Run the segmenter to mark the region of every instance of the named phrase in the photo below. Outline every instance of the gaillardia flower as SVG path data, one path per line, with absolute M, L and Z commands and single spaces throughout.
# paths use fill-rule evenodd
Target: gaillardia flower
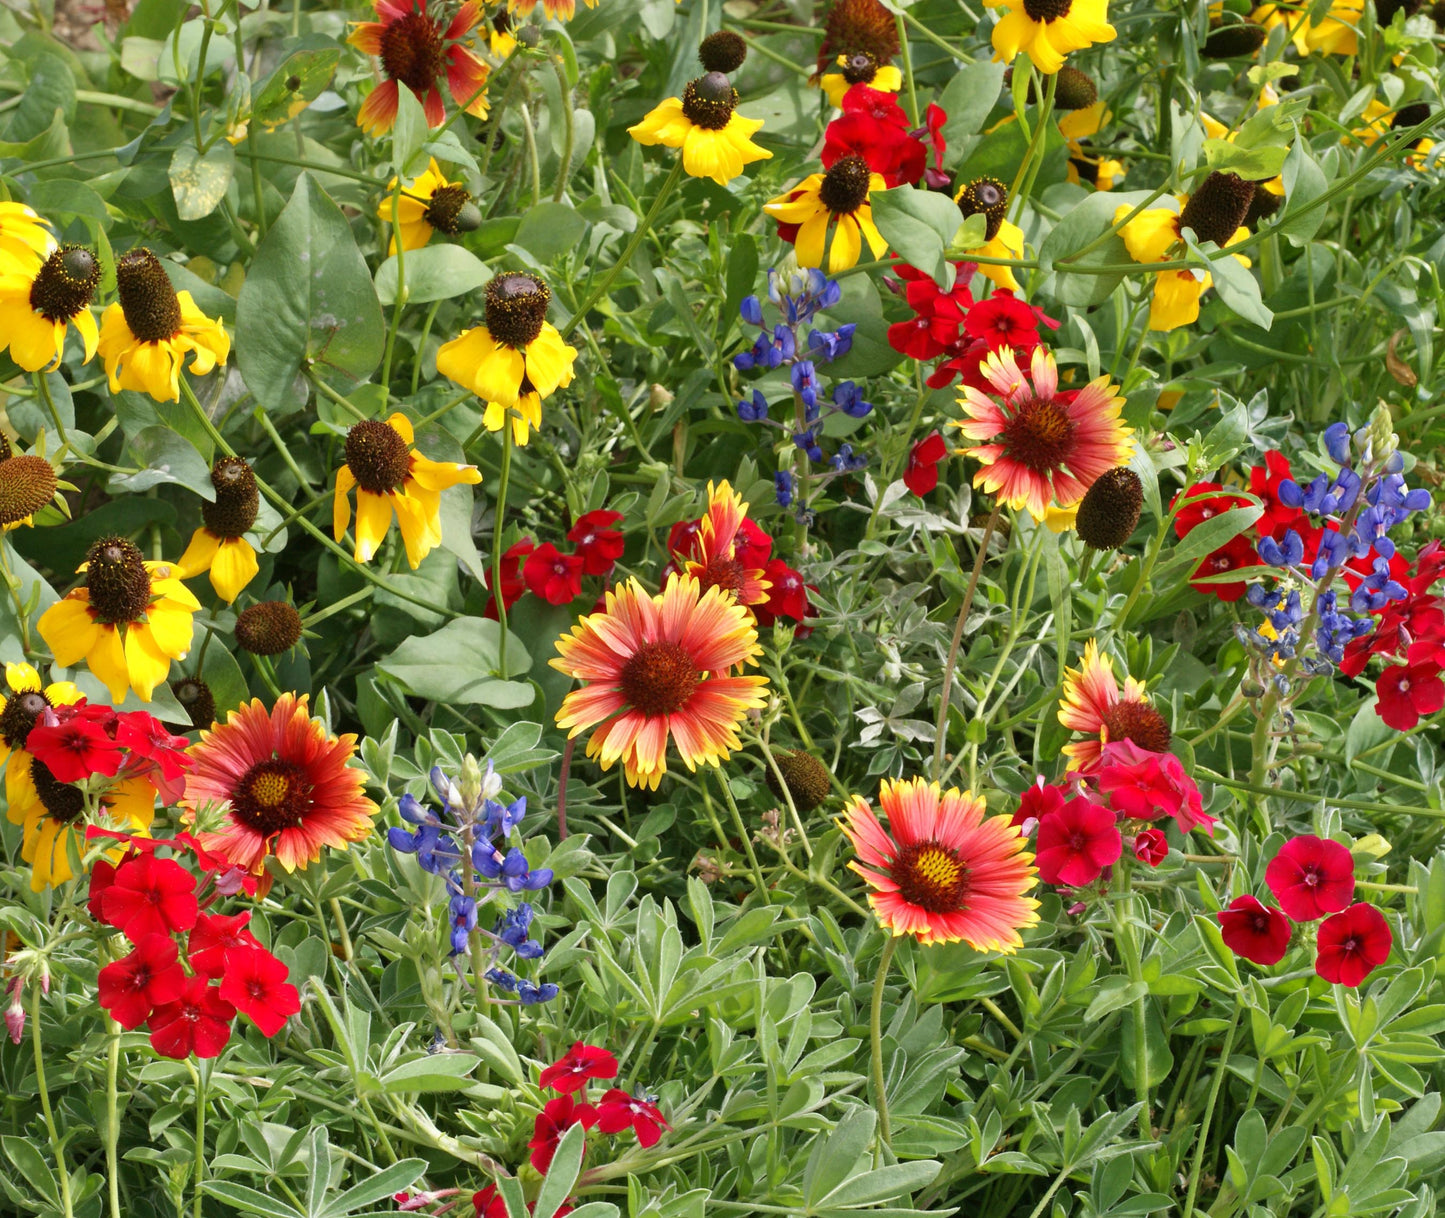
M 1066 669 L 1059 713 L 1060 724 L 1072 730 L 1085 733 L 1093 738 L 1065 745 L 1063 752 L 1069 757 L 1068 768 L 1090 772 L 1102 761 L 1104 744 L 1128 741 L 1145 750 L 1161 754 L 1169 749 L 1171 737 L 1169 726 L 1146 694 L 1144 683 L 1126 675 L 1122 692 L 1114 676 L 1112 657 L 1099 651 L 1096 640 L 1091 639 L 1086 643 L 1080 670 Z
M 1002 182 L 992 178 L 981 178 L 965 183 L 954 197 L 964 219 L 981 213 L 986 221 L 985 244 L 967 251 L 966 257 L 981 257 L 1022 260 L 1024 249 L 1024 234 L 1019 227 L 1006 219 L 1009 199 L 1008 191 Z M 1018 291 L 1020 286 L 1010 266 L 982 263 L 977 270 L 998 287 L 1011 291 Z
M 20 261 L 0 259 L 0 341 L 6 344 L 15 363 L 30 372 L 59 365 L 68 327 L 72 323 L 83 341 L 86 363 L 95 355 L 99 333 L 90 306 L 100 279 L 100 266 L 92 250 L 73 245 L 54 250 L 41 265 L 28 270 Z
M 21 662 L 5 664 L 5 679 L 10 692 L 0 702 L 0 763 L 6 766 L 6 795 L 8 814 L 12 824 L 23 825 L 39 798 L 30 771 L 34 759 L 25 747 L 30 732 L 46 709 L 79 701 L 82 695 L 73 682 L 65 681 L 44 685 L 37 671 L 30 664 Z
M 112 393 L 125 389 L 145 392 L 159 401 L 178 401 L 180 371 L 187 352 L 192 353 L 191 372 L 203 376 L 227 360 L 231 343 L 220 321 L 205 317 L 186 290 L 176 293 L 159 259 L 149 249 L 136 248 L 120 256 L 116 266 L 118 302 L 109 305 L 102 318 L 98 345 Z
M 211 481 L 215 494 L 214 502 L 203 502 L 201 510 L 203 525 L 194 532 L 187 549 L 179 561 L 180 578 L 188 579 L 208 570 L 213 588 L 226 603 L 231 604 L 260 570 L 255 551 L 244 535 L 255 525 L 259 507 L 259 494 L 254 474 L 249 464 L 241 457 L 227 456 L 216 460 L 211 473 Z
M 172 660 L 183 659 L 190 649 L 194 627 L 192 616 L 201 605 L 180 580 L 178 568 L 165 562 L 146 562 L 132 542 L 120 537 L 103 537 L 92 545 L 79 571 L 85 574 L 84 582 L 44 612 L 37 626 L 59 666 L 69 668 L 84 659 L 93 674 L 107 687 L 115 704 L 122 702 L 129 687 L 144 701 L 149 701 L 156 686 L 165 680 Z
M 19 819 L 13 806 L 8 811 L 12 823 L 24 823 L 21 858 L 32 866 L 31 889 L 36 892 L 71 880 L 77 872 L 70 860 L 83 859 L 86 848 L 87 811 L 85 794 L 78 786 L 60 781 L 39 758 L 32 758 L 29 777 L 36 796 Z M 143 776 L 120 779 L 95 800 L 95 819 L 103 828 L 145 836 L 153 820 L 157 793 L 155 787 Z
M 333 534 L 340 541 L 350 521 L 350 490 L 357 488 L 357 514 L 354 557 L 361 562 L 370 561 L 391 527 L 393 512 L 399 525 L 410 567 L 414 569 L 441 541 L 440 492 L 459 483 L 478 484 L 482 477 L 474 466 L 429 460 L 412 447 L 415 433 L 408 418 L 396 412 L 386 422 L 367 420 L 355 424 L 348 433 L 345 448 L 346 463 L 338 471 L 333 503 Z
M 351 764 L 357 738 L 351 734 L 332 738 L 323 724 L 310 716 L 306 697 L 285 692 L 269 713 L 258 698 L 230 713 L 225 723 L 201 732 L 199 742 L 189 751 L 195 765 L 187 776 L 184 806 L 194 815 L 213 805 L 224 805 L 224 828 L 197 834 L 203 847 L 230 863 L 259 876 L 269 854 L 289 873 L 319 859 L 323 847 L 342 849 L 370 834 L 377 805 L 363 794 L 365 775 Z
M 1040 72 L 1046 75 L 1057 73 L 1063 66 L 1067 53 L 1114 40 L 1117 31 L 1107 22 L 1107 0 L 983 0 L 988 7 L 1006 6 L 1008 11 L 993 28 L 992 39 L 996 61 L 1011 63 L 1019 53 L 1026 53 Z
M 439 13 L 442 5 L 424 0 L 373 0 L 379 22 L 359 23 L 348 37 L 348 42 L 364 53 L 378 57 L 385 80 L 371 92 L 359 110 L 357 123 L 367 135 L 376 137 L 390 131 L 395 122 L 399 100 L 399 87 L 405 84 L 422 103 L 429 127 L 439 127 L 445 120 L 445 108 L 438 85 L 444 79 L 455 102 L 477 117 L 485 117 L 488 111 L 484 88 L 491 69 L 461 44 L 481 19 L 481 0 L 466 0 L 448 24 Z
M 671 580 L 659 595 L 649 596 L 635 580 L 606 594 L 604 611 L 586 616 L 556 643 L 560 656 L 548 663 L 585 685 L 565 695 L 556 723 L 573 737 L 595 726 L 586 751 L 606 770 L 621 759 L 628 784 L 656 789 L 667 769 L 666 756 L 670 736 L 689 771 L 700 763 L 716 766 L 740 745 L 736 729 L 748 710 L 764 705 L 765 676 L 728 674 L 762 654 L 748 611 L 719 587 L 702 592 L 696 579 L 686 575 Z
M 638 143 L 648 146 L 661 145 L 682 150 L 684 171 L 693 177 L 707 177 L 724 186 L 743 171 L 747 164 L 772 157 L 772 153 L 756 145 L 751 138 L 764 124 L 761 119 L 748 119 L 735 112 L 738 96 L 727 77 L 719 72 L 710 72 L 686 85 L 681 98 L 667 98 L 627 131 Z
M 391 180 L 377 210 L 378 217 L 394 227 L 388 250 L 389 255 L 397 254 L 398 238 L 403 251 L 410 251 L 425 247 L 435 230 L 451 236 L 475 230 L 481 223 L 481 213 L 464 185 L 447 181 L 436 160 L 432 158 L 426 171 L 397 193 L 397 179 Z
M 762 569 L 746 569 L 738 556 L 738 533 L 747 516 L 748 505 L 725 479 L 717 485 L 708 483 L 708 509 L 701 521 L 692 546 L 693 557 L 684 564 L 686 573 L 696 578 L 704 591 L 716 587 L 732 593 L 737 602 L 744 606 L 757 605 L 767 600 L 767 591 L 771 586 Z
M 1025 837 L 1007 814 L 987 818 L 984 801 L 972 794 L 925 781 L 884 779 L 878 796 L 892 834 L 884 829 L 866 800 L 854 795 L 839 824 L 859 857 L 849 865 L 869 886 L 868 900 L 883 928 L 896 937 L 912 935 L 923 945 L 963 941 L 978 951 L 1015 952 L 1023 943 L 1019 932 L 1038 923 L 1038 901 L 1025 895 L 1037 882 Z
M 838 55 L 837 62 L 840 72 L 824 74 L 818 83 L 835 108 L 842 109 L 844 95 L 855 85 L 863 84 L 884 93 L 896 93 L 902 88 L 903 78 L 898 68 L 890 64 L 882 64 L 869 52 L 861 50 Z
M 829 226 L 835 226 L 828 254 L 828 271 L 833 274 L 857 265 L 865 238 L 875 258 L 882 258 L 888 244 L 872 220 L 871 191 L 887 189 L 883 176 L 872 171 L 863 156 L 851 153 L 838 159 L 825 173 L 811 175 L 790 192 L 769 201 L 763 209 L 780 223 L 780 237 L 794 242 L 798 264 L 803 268 L 822 267 Z
M 1022 372 L 1010 347 L 990 352 L 978 369 L 989 392 L 965 386 L 959 399 L 965 415 L 956 425 L 976 445 L 959 450 L 982 464 L 973 481 L 975 486 L 996 494 L 1013 509 L 1027 508 L 1035 520 L 1043 520 L 1051 503 L 1067 509 L 1078 503 L 1096 480 L 1113 467 L 1128 463 L 1133 451 L 1132 430 L 1120 422 L 1124 401 L 1105 375 L 1076 391 L 1060 392 L 1054 355 L 1041 346 L 1033 348 L 1029 373 Z
M 438 348 L 437 371 L 487 402 L 483 420 L 488 430 L 500 431 L 510 415 L 514 442 L 525 446 L 531 428 L 540 428 L 542 399 L 571 383 L 576 351 L 545 318 L 552 294 L 543 279 L 524 272 L 503 272 L 486 284 L 484 322 Z
M 28 206 L 19 202 L 3 201 L 0 205 L 0 269 L 10 263 L 18 264 L 22 271 L 32 271 L 45 260 L 55 245 L 55 240 L 48 230 L 49 223 Z

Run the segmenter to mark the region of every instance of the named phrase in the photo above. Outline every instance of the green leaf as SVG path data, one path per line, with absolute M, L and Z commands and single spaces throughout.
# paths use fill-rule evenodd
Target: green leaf
M 413 1184 L 427 1168 L 426 1160 L 416 1158 L 409 1158 L 397 1162 L 344 1192 L 330 1202 L 322 1212 L 323 1218 L 335 1218 L 353 1212 L 361 1207 L 389 1197 Z
M 853 1176 L 871 1140 L 876 1124 L 876 1114 L 871 1108 L 851 1107 L 844 1112 L 831 1132 L 820 1134 L 815 1140 L 803 1175 L 802 1188 L 805 1203 L 810 1210 Z
M 899 187 L 872 195 L 873 218 L 881 233 L 904 261 L 929 275 L 946 290 L 952 287 L 953 270 L 945 252 L 964 221 L 957 206 L 946 194 L 905 187 Z
M 409 88 L 398 88 L 398 109 L 392 132 L 392 159 L 394 168 L 404 178 L 415 178 L 425 167 L 426 163 L 422 146 L 429 134 L 429 128 L 422 104 Z
M 316 372 L 349 385 L 366 377 L 379 364 L 385 339 L 383 316 L 370 275 L 343 213 L 305 172 L 298 177 L 292 197 L 261 243 L 239 296 L 236 312 L 236 354 L 241 376 L 261 407 L 274 411 L 293 410 L 299 402 L 294 383 L 304 363 L 315 364 Z
M 966 65 L 952 77 L 937 103 L 948 117 L 941 132 L 948 150 L 960 150 L 964 139 L 979 133 L 987 117 L 999 100 L 1005 71 L 1004 64 L 984 61 Z M 956 156 L 948 156 L 949 165 L 955 164 Z
M 1197 525 L 1177 543 L 1170 557 L 1177 563 L 1192 563 L 1220 548 L 1254 524 L 1263 515 L 1263 507 L 1256 505 L 1232 508 Z
M 1205 164 L 1210 170 L 1231 172 L 1250 180 L 1268 179 L 1278 175 L 1285 161 L 1288 149 L 1281 145 L 1264 145 L 1251 148 L 1242 147 L 1237 143 L 1216 139 L 1206 139 L 1203 146 Z
M 589 226 L 588 221 L 573 208 L 563 203 L 545 201 L 523 214 L 513 242 L 544 263 L 549 263 L 560 254 L 578 247 Z
M 580 1123 L 569 1127 L 558 1145 L 551 1165 L 548 1169 L 534 1204 L 533 1218 L 553 1218 L 572 1190 L 580 1171 L 584 1152 L 586 1131 Z
M 203 1192 L 244 1213 L 260 1215 L 264 1218 L 299 1218 L 301 1212 L 254 1189 L 234 1183 L 215 1181 L 205 1181 L 201 1187 Z
M 235 163 L 235 150 L 228 140 L 219 139 L 203 154 L 191 142 L 183 143 L 176 148 L 170 163 L 169 176 L 179 218 L 185 221 L 200 220 L 211 214 L 224 198 L 233 178 Z
M 340 58 L 340 50 L 336 48 L 297 51 L 286 58 L 271 75 L 253 100 L 252 118 L 270 128 L 285 122 L 299 113 L 329 86 Z
M 1278 217 L 1275 227 L 1297 247 L 1305 247 L 1326 219 L 1327 209 L 1321 206 L 1299 215 L 1301 209 L 1322 195 L 1328 187 L 1328 180 L 1322 167 L 1312 155 L 1305 141 L 1301 140 L 1294 145 L 1284 163 L 1282 174 L 1285 196 L 1283 216 Z
M 409 638 L 376 666 L 408 688 L 415 696 L 438 702 L 454 702 L 515 710 L 530 705 L 535 695 L 532 685 L 503 679 L 529 671 L 532 661 L 522 642 L 509 632 L 506 673 L 498 674 L 500 632 L 497 622 L 478 618 L 457 618 L 431 635 Z
M 404 258 L 408 302 L 421 303 L 459 298 L 483 286 L 492 276 L 492 271 L 471 252 L 457 245 L 441 244 L 406 252 Z M 381 304 L 389 306 L 395 301 L 398 277 L 398 259 L 392 255 L 377 270 L 375 282 L 377 294 Z
M 380 1088 L 387 1093 L 442 1092 L 462 1090 L 471 1083 L 469 1077 L 481 1059 L 475 1055 L 467 1053 L 438 1053 L 415 1059 L 388 1071 L 379 1078 Z
M 1274 313 L 1263 304 L 1258 283 L 1251 271 L 1240 263 L 1235 255 L 1227 254 L 1222 256 L 1209 255 L 1209 263 L 1213 277 L 1213 285 L 1223 303 L 1241 318 L 1268 330 L 1272 327 Z M 1186 243 L 1195 253 L 1203 253 L 1191 238 L 1185 237 Z
M 146 428 L 130 440 L 128 450 L 136 465 L 141 467 L 139 473 L 124 475 L 112 475 L 109 482 L 110 491 L 142 492 L 164 483 L 177 484 L 194 491 L 207 501 L 214 501 L 215 493 L 210 476 L 210 466 L 205 458 L 188 439 L 168 427 L 157 425 Z
M 41 1197 L 54 1205 L 58 1205 L 58 1185 L 45 1157 L 33 1144 L 23 1138 L 7 1135 L 0 1139 L 6 1155 L 21 1175 Z
M 1082 255 L 1077 254 L 1110 230 L 1120 206 L 1129 209 L 1149 199 L 1149 192 L 1139 191 L 1126 192 L 1113 191 L 1091 193 L 1058 221 L 1039 247 L 1038 257 L 1041 268 L 1054 270 L 1055 278 L 1054 295 L 1063 303 L 1078 308 L 1089 308 L 1106 300 L 1125 277 L 1124 273 L 1092 274 L 1087 269 L 1095 266 L 1128 264 L 1131 260 L 1122 238 L 1117 233 Z M 1148 269 L 1141 264 L 1140 273 Z
M 864 1171 L 851 1177 L 821 1199 L 818 1206 L 856 1208 L 902 1197 L 929 1184 L 937 1177 L 942 1165 L 937 1160 L 923 1160 Z

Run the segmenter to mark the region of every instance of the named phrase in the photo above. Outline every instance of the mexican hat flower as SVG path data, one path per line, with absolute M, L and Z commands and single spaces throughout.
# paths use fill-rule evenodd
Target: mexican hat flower
M 684 172 L 693 177 L 710 178 L 722 186 L 741 174 L 747 164 L 772 157 L 772 153 L 756 145 L 751 138 L 763 125 L 763 119 L 748 119 L 736 112 L 737 94 L 727 77 L 719 72 L 710 72 L 686 85 L 681 98 L 666 98 L 628 131 L 634 140 L 646 146 L 661 145 L 682 150 Z
M 457 338 L 442 345 L 437 354 L 437 371 L 487 402 L 483 421 L 488 430 L 499 432 L 510 418 L 514 442 L 526 445 L 530 428 L 541 427 L 541 401 L 572 381 L 576 351 L 545 318 L 552 294 L 543 279 L 524 272 L 505 272 L 494 277 L 486 286 L 483 324 L 462 332 Z
M 685 575 L 670 581 L 660 594 L 650 595 L 635 581 L 606 593 L 604 610 L 584 617 L 556 642 L 560 657 L 549 660 L 551 666 L 585 684 L 565 696 L 556 721 L 572 738 L 593 727 L 586 752 L 608 770 L 620 760 L 628 783 L 656 789 L 667 768 L 667 745 L 671 738 L 684 764 L 694 772 L 699 763 L 716 766 L 741 744 L 736 730 L 748 710 L 764 706 L 765 676 L 727 674 L 761 655 L 755 627 L 746 609 L 719 587 L 702 591 L 697 579 Z
M 864 879 L 869 889 L 868 900 L 882 926 L 894 936 L 912 935 L 923 945 L 964 941 L 976 950 L 1011 953 L 1023 945 L 1019 932 L 1038 923 L 1038 901 L 1025 895 L 1036 885 L 1036 874 L 1025 838 L 1008 815 L 988 817 L 982 798 L 920 779 L 882 781 L 878 800 L 889 822 L 886 831 L 867 801 L 854 795 L 839 824 L 859 857 L 848 865 Z
M 46 259 L 55 246 L 55 240 L 49 231 L 49 223 L 28 206 L 19 202 L 3 201 L 0 205 L 0 265 L 17 262 L 23 270 L 33 270 Z
M 0 340 L 6 344 L 16 364 L 30 372 L 59 365 L 69 327 L 73 325 L 84 345 L 85 363 L 95 356 L 99 334 L 90 306 L 100 279 L 100 266 L 93 252 L 86 247 L 70 245 L 52 251 L 42 264 L 29 268 L 18 260 L 0 259 Z
M 1063 66 L 1068 53 L 1113 40 L 1117 32 L 1107 19 L 1107 0 L 984 0 L 986 7 L 1005 6 L 1008 10 L 991 32 L 996 61 L 1010 63 L 1021 53 L 1027 54 L 1038 71 L 1046 75 L 1056 74 Z
M 482 18 L 481 0 L 467 0 L 448 23 L 440 14 L 441 5 L 422 0 L 373 0 L 379 21 L 359 23 L 348 37 L 348 42 L 363 53 L 378 57 L 385 80 L 370 93 L 358 111 L 357 123 L 368 136 L 379 137 L 392 129 L 398 110 L 400 85 L 405 85 L 422 103 L 429 128 L 445 123 L 445 107 L 439 87 L 443 79 L 455 103 L 480 118 L 489 112 L 484 90 L 490 68 L 462 44 Z
M 393 514 L 399 525 L 410 567 L 414 569 L 441 542 L 440 493 L 454 484 L 479 484 L 482 475 L 474 466 L 431 460 L 415 450 L 413 426 L 405 416 L 396 412 L 385 421 L 365 420 L 354 425 L 347 434 L 344 464 L 338 471 L 333 501 L 333 534 L 339 542 L 350 522 L 350 491 L 357 490 L 357 513 L 354 556 L 360 562 L 370 561 L 391 527 Z
M 883 176 L 872 171 L 862 155 L 850 154 L 840 157 L 825 173 L 809 175 L 794 190 L 770 200 L 763 209 L 780 223 L 780 236 L 793 240 L 800 267 L 822 267 L 829 229 L 833 229 L 832 243 L 828 251 L 828 269 L 831 274 L 856 266 L 865 240 L 876 259 L 887 251 L 887 243 L 872 219 L 871 191 L 887 189 Z
M 972 481 L 1014 509 L 1027 508 L 1035 520 L 1043 520 L 1051 503 L 1066 509 L 1080 502 L 1092 484 L 1107 471 L 1128 462 L 1133 452 L 1132 432 L 1120 419 L 1124 401 L 1104 375 L 1076 391 L 1060 392 L 1054 356 L 1041 346 L 1033 349 L 1028 373 L 1021 370 L 1011 347 L 990 352 L 979 368 L 989 392 L 965 386 L 959 401 L 965 416 L 955 424 L 974 445 L 959 451 L 982 464 Z
M 396 255 L 399 239 L 402 250 L 409 252 L 426 246 L 435 230 L 451 236 L 475 230 L 481 223 L 481 214 L 464 184 L 448 182 L 436 160 L 431 158 L 427 170 L 397 192 L 397 179 L 391 179 L 377 210 L 378 218 L 393 225 L 393 232 L 388 249 L 388 255 Z
M 967 251 L 965 256 L 1020 260 L 1024 252 L 1024 234 L 1020 228 L 1006 218 L 1009 200 L 1008 190 L 1001 181 L 991 178 L 979 178 L 965 183 L 954 197 L 964 219 L 981 213 L 985 218 L 985 243 Z M 1021 288 L 1010 266 L 983 263 L 978 265 L 979 272 L 1000 288 L 1013 291 Z
M 136 248 L 120 256 L 116 263 L 118 301 L 110 305 L 102 316 L 98 345 L 112 393 L 125 389 L 145 392 L 159 401 L 178 401 L 180 372 L 187 354 L 192 356 L 190 371 L 203 376 L 228 359 L 231 343 L 220 321 L 206 318 L 187 291 L 176 292 L 159 259 L 148 249 Z
M 268 712 L 258 698 L 229 713 L 226 722 L 203 732 L 191 751 L 193 767 L 187 778 L 183 805 L 193 816 L 212 806 L 222 805 L 224 824 L 219 830 L 197 833 L 203 848 L 237 867 L 259 875 L 270 855 L 289 873 L 319 859 L 324 848 L 346 849 L 349 843 L 364 839 L 370 832 L 377 805 L 364 795 L 365 774 L 352 764 L 356 741 L 355 735 L 330 736 L 324 724 L 310 716 L 306 696 L 285 693 Z
M 24 824 L 20 857 L 31 866 L 31 890 L 38 892 L 72 879 L 77 873 L 72 860 L 83 860 L 86 849 L 86 829 L 90 823 L 114 832 L 124 832 L 144 836 L 153 822 L 157 791 L 145 777 L 122 778 L 102 794 L 91 799 L 93 811 L 87 808 L 87 796 L 79 786 L 60 781 L 42 761 L 32 758 L 29 780 L 37 795 L 18 819 L 12 806 L 8 813 L 12 822 Z
M 1070 758 L 1068 768 L 1090 772 L 1102 762 L 1104 744 L 1128 740 L 1146 751 L 1162 753 L 1168 750 L 1171 738 L 1170 730 L 1162 715 L 1152 704 L 1141 681 L 1126 675 L 1122 691 L 1114 675 L 1112 656 L 1100 653 L 1096 640 L 1091 639 L 1086 643 L 1080 669 L 1065 669 L 1059 719 L 1063 726 L 1092 738 L 1065 745 L 1063 752 Z
M 241 457 L 225 456 L 215 462 L 210 476 L 216 500 L 202 504 L 202 526 L 196 530 L 178 564 L 181 578 L 188 579 L 208 570 L 214 591 L 230 605 L 260 570 L 255 551 L 244 535 L 254 526 L 259 510 L 259 494 L 254 474 L 249 464 Z
M 149 701 L 156 686 L 165 680 L 172 661 L 183 659 L 190 649 L 194 631 L 193 615 L 201 605 L 180 580 L 179 569 L 170 563 L 145 561 L 133 543 L 121 537 L 103 537 L 93 544 L 79 570 L 85 577 L 82 584 L 46 610 L 37 623 L 40 634 L 51 649 L 56 664 L 67 669 L 84 659 L 93 674 L 106 686 L 116 704 L 122 701 L 129 687 L 144 701 Z
M 33 757 L 25 748 L 28 736 L 46 710 L 56 706 L 73 704 L 82 698 L 79 689 L 70 681 L 44 683 L 30 664 L 21 662 L 5 664 L 5 680 L 10 692 L 0 702 L 0 764 L 5 765 L 7 811 L 12 824 L 24 824 L 39 799 L 30 773 Z
M 708 483 L 708 508 L 692 541 L 690 558 L 685 565 L 685 572 L 697 579 L 703 591 L 717 587 L 733 594 L 739 605 L 750 606 L 765 602 L 770 584 L 761 569 L 747 569 L 740 556 L 739 533 L 747 517 L 748 505 L 725 479 L 719 484 Z
M 898 93 L 902 86 L 903 80 L 900 70 L 891 64 L 881 63 L 869 52 L 860 50 L 839 55 L 836 62 L 840 72 L 823 74 L 818 83 L 835 108 L 841 109 L 846 92 L 860 83 L 883 93 Z
M 1221 249 L 1248 234 L 1242 228 L 1256 190 L 1255 184 L 1232 173 L 1217 171 L 1210 173 L 1197 190 L 1175 207 L 1147 208 L 1123 225 L 1120 234 L 1132 259 L 1143 264 L 1162 262 L 1177 252 L 1182 229 L 1191 229 L 1200 243 L 1212 242 Z M 1161 271 L 1156 276 L 1148 323 L 1150 330 L 1168 331 L 1198 320 L 1200 297 L 1212 284 L 1212 276 L 1206 271 L 1190 268 Z M 1126 204 L 1115 210 L 1114 223 L 1119 223 L 1135 209 Z M 1250 263 L 1240 255 L 1234 255 L 1246 267 Z

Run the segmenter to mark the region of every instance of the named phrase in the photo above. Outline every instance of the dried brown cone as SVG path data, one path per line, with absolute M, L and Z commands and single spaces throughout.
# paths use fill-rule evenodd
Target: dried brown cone
M 743 37 L 732 30 L 719 30 L 705 37 L 699 45 L 698 58 L 705 72 L 731 73 L 742 66 L 747 56 L 747 44 Z
M 1090 486 L 1079 506 L 1075 524 L 1079 538 L 1093 550 L 1112 551 L 1124 545 L 1137 527 L 1143 504 L 1142 482 L 1137 473 L 1126 465 L 1105 472 Z
M 1262 25 L 1248 21 L 1222 25 L 1212 30 L 1202 46 L 1202 52 L 1207 58 L 1220 59 L 1247 58 L 1253 56 L 1267 40 L 1268 30 Z
M 283 601 L 268 601 L 251 606 L 238 615 L 235 627 L 235 636 L 239 645 L 249 653 L 261 656 L 277 655 L 289 650 L 299 641 L 302 631 L 302 621 L 295 607 Z
M 1242 226 L 1256 190 L 1254 183 L 1230 172 L 1214 171 L 1209 174 L 1189 198 L 1180 216 L 1180 228 L 1192 228 L 1199 243 L 1212 242 L 1221 249 L 1227 245 L 1235 232 Z
M 781 751 L 774 753 L 773 758 L 783 778 L 795 808 L 800 814 L 811 811 L 821 805 L 828 796 L 831 785 L 829 772 L 822 762 L 810 754 L 800 750 L 795 752 Z M 770 791 L 780 800 L 784 798 L 783 789 L 772 766 L 765 763 L 765 780 Z
M 878 0 L 834 0 L 824 20 L 824 36 L 818 55 L 815 79 L 835 64 L 839 54 L 868 53 L 880 67 L 889 64 L 900 49 L 895 18 Z

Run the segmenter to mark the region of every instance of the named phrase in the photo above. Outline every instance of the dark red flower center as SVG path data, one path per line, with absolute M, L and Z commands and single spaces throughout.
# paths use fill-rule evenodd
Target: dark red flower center
M 422 12 L 413 11 L 400 19 L 387 23 L 382 31 L 380 57 L 384 71 L 389 78 L 402 82 L 419 95 L 432 88 L 444 69 L 445 47 L 436 24 Z
M 658 716 L 671 714 L 686 704 L 696 688 L 701 676 L 688 652 L 676 643 L 660 641 L 643 644 L 624 666 L 620 681 L 621 691 L 630 704 L 645 715 Z
M 1072 452 L 1075 424 L 1064 406 L 1058 402 L 1032 399 L 1018 408 L 1009 419 L 999 437 L 999 441 L 1009 459 L 1037 473 L 1047 473 L 1059 470 Z
M 285 829 L 301 826 L 312 803 L 312 785 L 308 780 L 304 766 L 277 757 L 254 764 L 231 791 L 232 815 L 240 824 L 268 839 Z
M 11 749 L 23 748 L 30 732 L 45 709 L 51 705 L 45 695 L 38 691 L 27 691 L 13 695 L 7 699 L 0 713 L 0 736 Z
M 738 559 L 719 556 L 712 559 L 697 576 L 701 589 L 705 591 L 710 588 L 716 587 L 736 593 L 741 591 L 745 578 L 745 572 L 742 564 Z
M 898 885 L 900 895 L 908 902 L 931 913 L 949 913 L 964 910 L 970 889 L 969 870 L 955 850 L 931 840 L 902 846 L 891 870 L 891 877 Z
M 1129 741 L 1152 752 L 1161 753 L 1168 751 L 1171 738 L 1170 729 L 1160 713 L 1147 702 L 1120 700 L 1110 707 L 1103 717 L 1104 738 L 1110 742 Z

